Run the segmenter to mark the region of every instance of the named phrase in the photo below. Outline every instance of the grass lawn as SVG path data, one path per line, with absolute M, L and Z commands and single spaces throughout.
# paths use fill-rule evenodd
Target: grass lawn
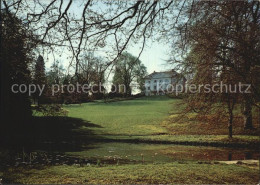
M 210 145 L 217 146 L 220 142 L 220 145 L 232 145 L 237 143 L 243 147 L 247 144 L 252 143 L 253 147 L 260 143 L 260 139 L 255 132 L 253 136 L 243 132 L 243 125 L 234 125 L 234 138 L 230 141 L 227 136 L 227 132 L 228 132 L 226 123 L 211 124 L 209 123 L 198 123 L 187 117 L 194 117 L 194 114 L 190 114 L 179 123 L 172 118 L 176 118 L 184 107 L 181 99 L 172 99 L 165 96 L 156 96 L 154 97 L 146 97 L 130 100 L 106 103 L 102 101 L 82 104 L 71 105 L 65 106 L 65 109 L 69 111 L 69 117 L 80 118 L 98 126 L 89 128 L 83 126 L 76 131 L 83 132 L 90 129 L 97 135 L 102 135 L 104 138 L 112 140 L 144 142 L 161 142 L 179 144 L 184 143 L 194 145 L 192 144 L 209 143 Z
M 97 102 L 89 103 L 78 105 L 69 105 L 65 107 L 69 112 L 70 117 L 80 118 L 91 122 L 101 127 L 99 128 L 93 128 L 96 134 L 113 135 L 149 135 L 156 134 L 167 133 L 167 129 L 161 126 L 160 127 L 160 123 L 169 116 L 169 112 L 173 109 L 173 103 L 178 100 L 168 98 L 164 96 L 158 97 L 147 97 L 131 100 L 122 101 L 107 103 L 101 102 Z
M 254 160 L 259 158 L 258 146 L 260 141 L 258 136 L 248 135 L 236 131 L 237 135 L 230 141 L 224 131 L 223 125 L 214 127 L 200 123 L 193 126 L 194 122 L 185 118 L 183 122 L 174 122 L 172 118 L 176 116 L 184 106 L 181 99 L 171 99 L 165 96 L 158 97 L 146 97 L 130 100 L 105 103 L 103 101 L 63 106 L 69 112 L 69 117 L 35 117 L 35 129 L 32 140 L 29 135 L 26 144 L 30 141 L 34 148 L 30 150 L 43 156 L 43 161 L 53 161 L 55 163 L 11 166 L 0 171 L 5 183 L 46 184 L 54 183 L 63 184 L 77 183 L 104 184 L 118 183 L 139 184 L 149 183 L 156 184 L 174 183 L 197 184 L 255 184 L 259 182 L 258 168 L 254 166 L 247 166 L 236 164 L 220 164 L 216 161 L 232 159 L 233 160 L 240 160 L 249 154 Z M 238 146 L 241 148 L 222 148 L 224 146 Z M 72 160 L 74 161 L 68 165 L 65 160 Z M 21 147 L 19 157 L 25 150 Z M 206 145 L 204 146 L 187 146 L 189 145 Z M 209 147 L 211 146 L 222 146 L 222 147 Z M 85 163 L 79 162 L 84 159 Z
M 77 166 L 69 166 L 65 165 L 61 166 L 41 167 L 35 168 L 10 168 L 5 177 L 7 183 L 9 180 L 13 183 L 32 184 L 77 184 L 75 183 L 84 184 L 117 184 L 121 183 L 126 184 L 178 184 L 182 183 L 189 184 L 257 184 L 259 181 L 259 170 L 238 165 L 216 164 L 208 164 L 196 162 L 185 162 L 176 162 L 165 164 L 147 164 L 124 165 L 102 166 L 87 166 L 83 167 Z

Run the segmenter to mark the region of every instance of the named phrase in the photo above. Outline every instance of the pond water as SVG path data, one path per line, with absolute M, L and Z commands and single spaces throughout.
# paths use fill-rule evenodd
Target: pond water
M 99 143 L 97 147 L 85 151 L 77 152 L 68 152 L 65 154 L 72 156 L 77 156 L 81 158 L 98 159 L 101 161 L 121 161 L 125 162 L 152 163 L 156 162 L 160 163 L 176 161 L 183 160 L 208 160 L 223 161 L 234 160 L 255 159 L 259 159 L 260 154 L 258 150 L 241 149 L 223 148 L 196 146 L 169 145 L 159 144 L 136 144 L 114 143 Z
M 171 145 L 159 144 L 140 144 L 118 143 L 96 143 L 80 151 L 69 150 L 65 152 L 54 152 L 50 150 L 29 150 L 23 147 L 18 150 L 0 150 L 0 157 L 1 165 L 13 166 L 26 165 L 57 165 L 66 164 L 71 165 L 75 164 L 80 165 L 89 165 L 96 164 L 100 165 L 105 164 L 118 164 L 141 163 L 166 163 L 176 161 L 194 160 L 199 161 L 223 161 L 234 160 L 255 159 L 259 159 L 260 155 L 258 150 L 246 149 L 223 148 L 215 147 Z

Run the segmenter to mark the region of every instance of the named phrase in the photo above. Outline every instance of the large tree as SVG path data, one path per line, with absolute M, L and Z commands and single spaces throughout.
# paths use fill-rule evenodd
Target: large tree
M 50 67 L 50 68 L 47 72 L 46 78 L 47 78 L 48 85 L 57 84 L 61 84 L 63 81 L 65 77 L 65 70 L 61 62 L 59 61 L 54 61 Z
M 79 70 L 79 74 L 81 74 L 83 79 L 84 79 L 81 83 L 93 84 L 104 83 L 105 81 L 106 64 L 103 59 L 103 58 L 96 56 L 92 53 L 87 53 L 82 57 Z
M 33 37 L 30 32 L 26 31 L 22 21 L 6 10 L 6 11 L 1 13 L 1 50 L 0 48 L 1 65 L 1 126 L 3 126 L 0 130 L 4 132 L 1 134 L 7 134 L 21 132 L 21 128 L 26 128 L 29 124 L 28 125 L 31 115 L 31 104 L 28 95 L 28 91 L 24 92 L 25 90 L 25 85 L 27 88 L 31 80 L 30 70 L 28 68 L 32 62 L 32 48 L 34 45 L 32 41 Z M 22 85 L 22 89 L 17 87 Z
M 208 2 L 203 1 L 194 3 L 192 7 L 187 7 L 187 11 L 190 16 L 190 23 L 180 28 L 181 35 L 178 47 L 183 49 L 189 54 L 185 56 L 186 60 L 181 61 L 176 60 L 184 70 L 189 69 L 190 72 L 195 74 L 194 83 L 201 84 L 209 84 L 213 85 L 215 83 L 226 82 L 231 85 L 242 83 L 251 85 L 251 93 L 238 93 L 227 94 L 228 98 L 236 101 L 242 102 L 243 108 L 242 112 L 244 119 L 244 125 L 245 129 L 252 128 L 252 105 L 256 106 L 259 99 L 259 77 L 255 74 L 260 72 L 260 68 L 259 64 L 260 58 L 259 54 L 260 50 L 259 44 L 260 38 L 260 24 L 259 19 L 260 17 L 259 2 L 251 1 L 219 1 Z M 209 104 L 217 102 L 216 96 L 221 97 L 225 94 L 215 93 L 214 95 L 204 94 L 199 94 L 189 97 L 194 100 L 192 106 L 208 109 Z M 228 103 L 227 109 L 232 121 L 232 114 L 231 110 L 232 106 Z M 224 100 L 228 99 L 219 99 L 219 101 Z
M 105 80 L 105 73 L 107 68 L 106 64 L 103 59 L 99 56 L 95 56 L 94 53 L 85 53 L 81 59 L 79 71 L 75 77 L 77 77 L 78 81 L 77 82 L 81 85 L 87 84 L 89 86 L 89 90 L 86 94 L 86 92 L 81 92 L 81 96 L 86 97 L 91 94 L 93 99 L 99 99 L 103 97 L 105 90 L 104 86 Z M 92 93 L 87 93 L 90 92 Z
M 133 82 L 138 83 L 138 84 L 141 89 L 144 85 L 144 78 L 147 74 L 146 68 L 138 58 L 134 56 L 129 53 L 125 52 L 119 57 L 115 64 L 115 67 L 113 80 L 113 84 L 120 84 L 124 85 L 125 91 L 124 93 L 127 95 L 131 95 L 131 90 L 132 92 L 131 85 Z

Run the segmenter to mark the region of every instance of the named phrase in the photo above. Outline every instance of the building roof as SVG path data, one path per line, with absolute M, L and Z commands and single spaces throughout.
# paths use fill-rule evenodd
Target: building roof
M 165 78 L 169 77 L 167 78 L 173 77 L 175 77 L 180 74 L 178 73 L 174 70 L 170 70 L 170 71 L 157 72 L 155 71 L 152 73 L 144 77 L 146 79 L 157 78 L 155 77 L 160 78 Z

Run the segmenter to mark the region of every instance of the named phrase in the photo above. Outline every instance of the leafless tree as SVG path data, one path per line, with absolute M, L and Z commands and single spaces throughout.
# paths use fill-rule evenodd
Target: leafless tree
M 47 1 L 39 0 L 13 0 L 7 1 L 3 0 L 3 10 L 14 13 L 18 17 L 22 18 L 27 27 L 38 36 L 40 46 L 48 49 L 56 54 L 64 52 L 65 49 L 71 52 L 70 62 L 75 68 L 75 73 L 78 73 L 80 66 L 80 54 L 84 51 L 102 50 L 106 48 L 107 58 L 107 66 L 111 65 L 131 43 L 141 41 L 142 45 L 139 56 L 143 50 L 147 39 L 156 33 L 160 33 L 165 36 L 165 31 L 169 30 L 175 26 L 181 14 L 180 11 L 183 5 L 188 2 L 168 1 L 114 1 L 95 1 L 91 0 L 79 2 L 68 0 L 51 0 Z
M 260 61 L 260 49 L 259 45 L 260 41 L 260 15 L 259 2 L 255 1 L 198 1 L 187 7 L 186 8 L 187 17 L 190 17 L 188 22 L 182 23 L 179 30 L 180 34 L 179 41 L 175 47 L 184 51 L 181 56 L 186 60 L 179 60 L 181 57 L 171 54 L 175 57 L 172 61 L 185 71 L 195 74 L 194 83 L 207 84 L 213 84 L 223 80 L 231 84 L 237 84 L 240 82 L 251 85 L 251 93 L 238 94 L 229 94 L 223 99 L 227 104 L 227 109 L 232 121 L 232 112 L 234 103 L 238 101 L 244 105 L 242 112 L 244 119 L 244 128 L 252 128 L 252 105 L 258 106 L 260 94 L 259 84 L 260 80 L 256 73 L 260 73 L 259 59 Z M 218 97 L 221 98 L 222 94 L 198 94 L 198 96 L 190 96 L 193 104 L 199 110 L 204 108 L 208 109 L 211 103 L 215 103 Z

